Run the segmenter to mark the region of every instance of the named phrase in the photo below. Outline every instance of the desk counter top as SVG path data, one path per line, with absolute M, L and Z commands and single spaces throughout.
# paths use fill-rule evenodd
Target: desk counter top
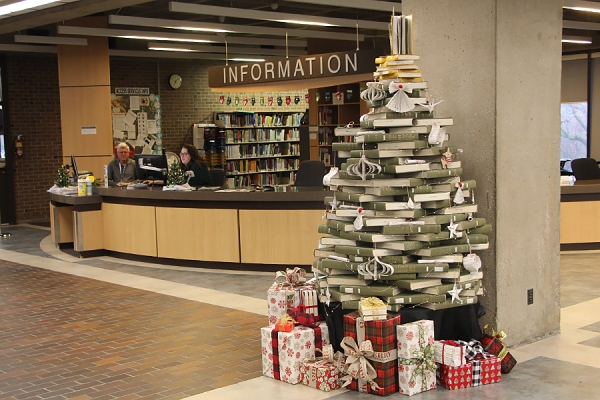
M 585 180 L 583 181 L 577 181 L 574 186 L 561 186 L 561 202 L 586 201 L 591 201 L 600 200 L 600 180 Z

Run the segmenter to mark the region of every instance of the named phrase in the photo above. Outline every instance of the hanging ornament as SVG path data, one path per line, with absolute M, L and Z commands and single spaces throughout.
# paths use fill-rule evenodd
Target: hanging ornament
M 394 93 L 393 97 L 390 100 L 386 106 L 391 110 L 397 112 L 408 112 L 414 109 L 415 105 L 410 99 L 407 94 L 403 89 L 403 84 L 396 82 L 392 81 L 389 85 L 389 92 L 390 94 Z
M 408 197 L 407 208 L 411 210 L 415 209 L 415 204 L 411 197 L 410 196 Z
M 361 92 L 360 96 L 362 100 L 366 101 L 371 102 L 379 101 L 385 99 L 387 96 L 385 91 L 378 82 L 367 82 L 367 89 Z
M 224 104 L 225 100 L 225 97 L 224 96 L 220 96 L 219 99 L 219 104 Z
M 453 203 L 459 205 L 457 204 L 461 204 L 465 203 L 464 193 L 463 193 L 462 189 L 463 185 L 462 182 L 456 182 L 457 190 L 453 200 Z
M 300 100 L 300 96 L 296 95 L 294 98 L 294 104 L 297 104 L 295 105 L 299 104 Z
M 353 224 L 356 230 L 361 230 L 363 227 L 363 214 L 362 216 L 363 207 L 359 207 L 357 210 L 358 215 L 354 221 Z
M 448 226 L 448 230 L 450 231 L 450 238 L 456 238 L 457 236 L 457 232 L 458 224 L 455 224 L 454 221 L 451 221 Z
M 461 298 L 460 300 L 459 293 L 463 290 L 458 288 L 457 287 L 456 282 L 455 282 L 452 290 L 446 292 L 452 296 L 452 304 L 456 300 L 460 302 Z
M 277 104 L 278 106 L 282 106 L 283 102 L 283 100 L 281 96 L 278 96 L 277 99 Z
M 242 105 L 245 106 L 247 105 L 249 100 L 248 99 L 246 96 L 242 101 Z
M 227 101 L 226 104 L 229 105 L 230 105 L 232 101 L 231 97 L 227 97 Z
M 264 97 L 261 96 L 260 99 L 260 106 L 264 106 L 265 105 L 265 101 Z
M 311 97 L 310 94 L 305 94 L 305 100 L 306 104 L 309 104 L 310 102 Z M 317 97 L 317 101 L 318 103 L 318 99 Z
M 349 165 L 346 171 L 348 175 L 355 176 L 360 176 L 362 180 L 366 180 L 368 174 L 373 176 L 381 172 L 382 168 L 379 164 L 374 163 L 367 160 L 363 153 L 358 163 Z
M 463 258 L 463 267 L 468 271 L 469 271 L 472 279 L 479 279 L 478 274 L 479 276 L 479 271 L 482 265 L 480 257 L 476 254 L 472 253 Z
M 269 96 L 267 100 L 267 104 L 268 106 L 272 106 L 273 104 L 273 97 L 271 96 Z
M 253 107 L 256 103 L 256 99 L 255 96 L 252 96 L 251 100 L 251 104 Z
M 370 277 L 375 280 L 379 279 L 384 276 L 392 275 L 395 271 L 393 266 L 389 264 L 383 262 L 376 256 L 365 262 L 358 265 L 357 269 L 357 273 L 368 278 Z
M 240 99 L 239 101 L 239 96 L 235 96 L 234 104 L 237 106 L 238 104 L 239 106 Z
M 288 105 L 288 107 L 291 103 L 291 96 L 286 96 L 286 100 L 285 101 L 286 105 Z

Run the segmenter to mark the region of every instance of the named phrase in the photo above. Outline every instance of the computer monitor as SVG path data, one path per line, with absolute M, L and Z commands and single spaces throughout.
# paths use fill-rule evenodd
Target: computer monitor
M 137 170 L 138 178 L 146 180 L 166 180 L 167 174 L 167 168 L 168 168 L 166 155 L 163 150 L 163 154 L 136 154 L 134 158 Z

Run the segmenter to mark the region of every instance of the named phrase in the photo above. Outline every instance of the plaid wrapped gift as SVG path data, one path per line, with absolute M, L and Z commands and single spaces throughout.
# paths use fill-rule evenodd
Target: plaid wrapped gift
M 472 375 L 472 386 L 477 386 L 500 382 L 502 378 L 501 369 L 501 360 L 494 355 L 487 353 L 479 354 L 471 361 L 473 374 Z
M 306 273 L 304 269 L 296 267 L 297 268 L 276 272 L 275 281 L 272 286 L 268 289 L 267 293 L 269 325 L 274 325 L 280 317 L 284 315 L 288 308 L 294 308 L 301 304 L 302 294 L 303 291 L 310 291 L 314 290 L 312 285 L 305 285 Z
M 367 357 L 367 364 L 375 370 L 375 376 L 371 379 L 375 385 L 371 384 L 368 380 L 361 377 L 357 379 L 352 378 L 350 383 L 345 382 L 349 389 L 384 396 L 398 392 L 396 326 L 400 324 L 401 318 L 398 314 L 388 313 L 385 320 L 365 321 L 356 310 L 355 312 L 344 315 L 344 335 L 354 340 L 358 348 L 353 351 L 369 352 L 368 347 L 371 346 L 374 355 Z M 354 360 L 349 357 L 345 364 L 350 364 Z M 370 341 L 369 346 L 363 346 L 364 341 Z M 346 344 L 350 341 L 345 338 Z
M 473 372 L 471 363 L 467 363 L 461 366 L 455 367 L 442 364 L 438 364 L 437 372 L 438 384 L 452 390 L 460 389 L 470 387 L 472 386 L 472 376 Z
M 501 361 L 501 369 L 502 373 L 508 374 L 517 363 L 516 359 L 512 356 L 502 341 L 507 336 L 503 331 L 495 332 L 490 325 L 485 325 L 484 329 L 490 329 L 493 334 L 490 335 L 484 332 L 480 340 L 481 343 L 485 351 L 497 356 Z
M 436 370 L 434 344 L 434 328 L 433 321 L 427 320 L 422 320 L 397 326 L 397 338 L 399 359 L 398 362 L 399 392 L 409 396 L 436 388 Z
M 450 340 L 444 340 L 442 341 L 435 341 L 435 358 L 438 363 L 451 366 L 458 366 L 462 365 L 466 363 L 465 356 L 465 347 L 461 344 L 457 342 Z
M 274 329 L 274 327 L 267 327 L 261 328 L 261 337 L 262 355 L 263 375 L 279 380 L 294 384 L 300 382 L 300 375 L 299 364 L 303 359 L 315 359 L 315 348 L 322 348 L 323 345 L 329 344 L 329 335 L 327 326 L 325 322 L 320 322 L 315 329 L 303 326 L 297 326 L 290 332 L 281 332 Z

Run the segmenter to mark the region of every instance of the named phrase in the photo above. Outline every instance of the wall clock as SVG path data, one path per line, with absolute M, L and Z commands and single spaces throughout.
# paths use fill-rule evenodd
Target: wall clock
M 176 74 L 172 74 L 169 78 L 169 86 L 173 89 L 178 89 L 181 87 L 182 83 L 182 79 L 180 75 Z

